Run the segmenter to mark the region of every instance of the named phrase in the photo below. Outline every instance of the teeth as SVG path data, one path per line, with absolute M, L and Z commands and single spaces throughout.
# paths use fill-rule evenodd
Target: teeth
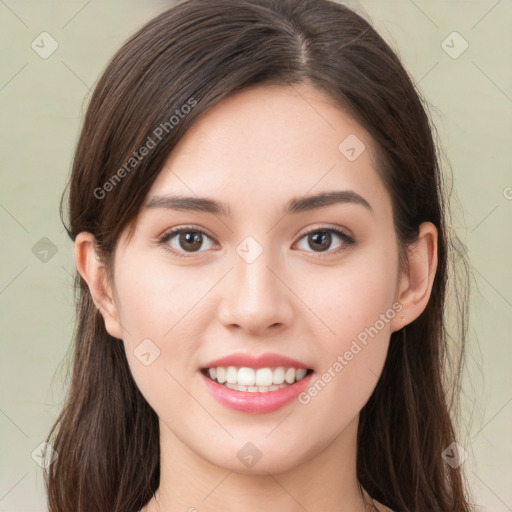
M 300 368 L 302 369 L 296 369 L 295 376 L 296 380 L 298 381 L 302 380 L 305 376 L 308 370 Z
M 235 384 L 237 383 L 238 375 L 237 369 L 233 366 L 229 366 L 227 369 L 226 374 L 226 379 L 229 384 Z
M 289 368 L 286 370 L 285 377 L 285 381 L 290 384 L 292 384 L 294 381 L 295 383 L 295 369 L 293 368 Z
M 260 368 L 262 369 L 257 369 L 256 374 L 256 385 L 259 386 L 263 386 L 268 387 L 268 386 L 273 384 L 273 373 L 271 369 L 269 368 Z
M 273 369 L 269 367 L 255 369 L 247 367 L 239 367 L 230 366 L 224 367 L 209 368 L 207 372 L 211 379 L 223 384 L 230 389 L 249 392 L 261 392 L 274 391 L 299 381 L 305 377 L 307 370 L 300 368 L 301 369 L 278 367 Z
M 238 370 L 238 383 L 242 385 L 249 386 L 254 386 L 256 382 L 255 373 L 253 369 L 251 368 L 243 367 Z
M 238 384 L 232 384 L 228 383 L 224 385 L 230 389 L 241 391 L 244 391 L 246 387 Z
M 246 386 L 239 384 L 233 384 L 227 383 L 223 385 L 228 388 L 239 391 L 250 392 L 263 392 L 274 391 L 288 386 L 288 384 L 275 385 L 269 386 Z
M 226 382 L 226 369 L 223 367 L 220 367 L 216 368 L 216 373 L 217 381 L 222 384 Z
M 273 375 L 273 384 L 281 384 L 284 382 L 285 378 L 285 370 L 283 367 L 279 367 L 274 370 Z

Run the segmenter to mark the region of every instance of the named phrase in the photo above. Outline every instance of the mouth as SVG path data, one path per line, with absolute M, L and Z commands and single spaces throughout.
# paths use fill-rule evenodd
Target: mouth
M 232 366 L 215 366 L 217 367 L 202 368 L 201 373 L 210 380 L 228 389 L 241 392 L 250 393 L 264 393 L 275 392 L 281 389 L 288 388 L 301 381 L 313 373 L 313 369 L 280 366 L 274 367 L 253 368 L 244 366 L 240 367 Z
M 292 403 L 310 384 L 315 371 L 299 360 L 293 359 L 281 354 L 269 353 L 255 355 L 239 352 L 204 364 L 199 370 L 202 382 L 210 395 L 221 405 L 237 412 L 250 413 L 270 413 Z

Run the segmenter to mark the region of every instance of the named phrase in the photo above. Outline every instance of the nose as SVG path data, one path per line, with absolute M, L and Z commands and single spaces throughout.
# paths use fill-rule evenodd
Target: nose
M 276 265 L 275 260 L 271 261 L 270 251 L 263 251 L 254 261 L 248 262 L 237 254 L 233 256 L 234 269 L 226 276 L 222 302 L 219 313 L 220 320 L 226 328 L 243 330 L 253 335 L 273 333 L 290 325 L 293 317 L 293 311 L 291 283 L 287 283 L 286 272 L 282 271 L 282 266 Z

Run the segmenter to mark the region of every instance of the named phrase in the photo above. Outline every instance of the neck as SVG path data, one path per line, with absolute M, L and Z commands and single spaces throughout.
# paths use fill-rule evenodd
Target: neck
M 185 510 L 191 512 L 214 512 L 220 510 L 227 512 L 259 512 L 263 509 L 269 512 L 295 512 L 307 510 L 317 510 L 337 512 L 363 512 L 375 509 L 368 505 L 368 497 L 363 497 L 356 474 L 356 445 L 358 416 L 330 444 L 310 458 L 290 469 L 274 473 L 270 468 L 257 474 L 236 472 L 213 464 L 198 455 L 180 441 L 164 424 L 160 423 L 160 486 L 147 508 L 147 512 L 170 512 L 176 510 Z

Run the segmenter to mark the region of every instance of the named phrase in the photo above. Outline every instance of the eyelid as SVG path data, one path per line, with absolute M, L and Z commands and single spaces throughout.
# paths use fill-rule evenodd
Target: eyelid
M 187 230 L 201 233 L 216 241 L 215 237 L 211 233 L 205 229 L 201 227 L 193 225 L 188 225 L 180 225 L 169 229 L 165 231 L 162 235 L 157 238 L 161 240 L 181 232 Z
M 325 224 L 321 224 L 308 229 L 299 236 L 300 238 L 313 232 L 322 231 L 330 231 L 330 230 L 334 231 L 341 232 L 348 237 L 353 238 L 351 231 L 343 227 L 336 225 Z

